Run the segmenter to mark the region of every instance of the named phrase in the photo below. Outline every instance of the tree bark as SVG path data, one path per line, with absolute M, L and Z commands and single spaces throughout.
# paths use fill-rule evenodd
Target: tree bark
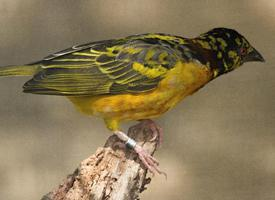
M 150 183 L 151 179 L 150 178 L 146 178 L 147 172 L 143 165 L 138 158 L 137 154 L 132 150 L 125 147 L 115 135 L 109 137 L 104 146 L 97 149 L 95 154 L 82 161 L 77 169 L 70 175 L 55 189 L 42 197 L 42 200 L 134 200 L 139 199 L 139 194 L 146 189 L 146 185 Z M 140 145 L 151 154 L 155 152 L 157 145 L 157 141 L 151 141 L 152 133 L 148 130 L 129 129 L 128 135 L 137 141 L 139 145 Z

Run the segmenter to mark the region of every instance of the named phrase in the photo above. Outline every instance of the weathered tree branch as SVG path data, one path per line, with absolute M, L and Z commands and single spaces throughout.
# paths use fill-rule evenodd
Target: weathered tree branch
M 151 179 L 146 177 L 147 171 L 138 158 L 136 153 L 122 145 L 117 137 L 114 135 L 109 137 L 104 147 L 98 148 L 95 154 L 86 159 L 81 162 L 79 167 L 70 175 L 64 180 L 64 182 L 55 189 L 43 197 L 42 200 L 134 200 L 139 199 L 139 194 L 146 189 L 146 185 L 150 183 Z M 151 141 L 152 133 L 148 130 L 138 130 L 130 129 L 129 136 L 136 140 L 139 144 L 151 154 L 155 152 L 157 146 L 156 141 Z

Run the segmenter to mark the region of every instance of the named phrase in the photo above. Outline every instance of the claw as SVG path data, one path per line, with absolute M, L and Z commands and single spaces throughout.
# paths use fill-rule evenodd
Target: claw
M 125 143 L 127 147 L 132 148 L 137 153 L 139 158 L 144 165 L 153 175 L 154 176 L 155 174 L 164 175 L 167 180 L 167 174 L 159 169 L 159 162 L 151 155 L 127 135 L 124 132 L 120 131 L 115 131 L 114 133 Z M 159 146 L 162 141 L 162 130 L 156 123 L 151 120 L 142 120 L 140 123 L 134 126 L 130 127 L 128 133 L 130 132 L 139 131 L 143 131 L 147 128 L 152 131 L 153 136 L 151 139 L 151 141 L 157 140 Z
M 136 125 L 131 127 L 129 130 L 131 131 L 138 130 L 142 130 L 147 129 L 151 130 L 153 135 L 150 141 L 154 141 L 157 140 L 157 145 L 160 147 L 163 141 L 163 131 L 161 127 L 152 120 L 148 119 L 144 119 L 146 120 L 141 120 L 139 124 Z
M 162 146 L 161 145 L 163 141 L 163 131 L 161 127 L 155 123 L 153 122 L 155 124 L 151 124 L 149 125 L 153 133 L 153 137 L 152 137 L 151 141 L 153 141 L 157 140 L 158 142 L 158 146 Z
M 167 180 L 167 174 L 159 169 L 158 166 L 159 166 L 159 162 L 152 156 L 144 150 L 141 146 L 137 145 L 136 145 L 134 149 L 137 154 L 138 154 L 139 158 L 145 166 L 153 175 L 154 176 L 155 174 L 164 175 Z
M 122 141 L 118 141 L 114 143 L 113 146 L 115 148 L 120 149 L 124 149 L 126 147 L 125 143 L 121 142 Z

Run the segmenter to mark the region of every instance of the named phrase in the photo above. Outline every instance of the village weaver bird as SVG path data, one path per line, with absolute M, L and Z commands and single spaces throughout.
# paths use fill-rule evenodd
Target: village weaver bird
M 166 34 L 147 34 L 135 35 L 124 38 L 107 40 L 78 45 L 50 55 L 37 62 L 20 66 L 8 66 L 0 68 L 0 76 L 33 76 L 23 87 L 25 93 L 66 96 L 75 106 L 78 110 L 85 114 L 97 116 L 103 118 L 107 127 L 115 134 L 129 147 L 134 149 L 145 166 L 153 173 L 161 173 L 158 167 L 158 161 L 150 155 L 139 145 L 120 129 L 120 123 L 125 121 L 136 120 L 140 121 L 139 127 L 148 127 L 152 130 L 155 139 L 161 140 L 162 129 L 151 120 L 155 118 L 172 108 L 183 99 L 196 91 L 212 80 L 239 67 L 245 62 L 254 61 L 265 61 L 260 53 L 248 42 L 246 38 L 233 29 L 221 28 L 215 28 L 194 38 L 187 38 Z

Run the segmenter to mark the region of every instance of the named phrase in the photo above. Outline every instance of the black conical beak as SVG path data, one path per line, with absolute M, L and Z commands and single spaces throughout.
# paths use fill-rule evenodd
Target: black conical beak
M 244 62 L 258 61 L 259 62 L 265 62 L 265 60 L 261 54 L 255 49 L 254 50 L 249 53 L 249 54 L 245 56 L 243 60 L 244 60 Z

